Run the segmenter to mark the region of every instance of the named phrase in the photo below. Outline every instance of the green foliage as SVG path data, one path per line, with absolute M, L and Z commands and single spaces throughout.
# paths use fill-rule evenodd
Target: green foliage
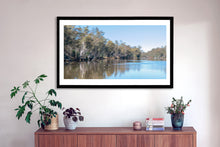
M 104 37 L 104 32 L 103 32 L 96 27 L 93 28 L 76 26 L 72 25 L 65 25 L 64 28 L 64 58 L 65 60 L 78 61 L 87 61 L 100 60 L 105 58 L 130 59 L 140 59 L 143 51 L 141 50 L 141 46 L 132 46 L 128 45 L 124 42 L 120 41 L 120 42 L 116 40 L 115 42 Z
M 33 102 L 34 103 L 36 102 L 32 100 L 28 101 L 26 101 L 25 105 L 28 106 L 32 111 L 33 106 Z
M 144 53 L 143 52 L 142 57 L 147 59 L 148 60 L 166 60 L 166 45 L 165 47 L 155 48 L 150 51 L 146 53 Z
M 24 103 L 25 97 L 26 96 L 28 92 L 26 91 L 23 96 L 22 99 L 22 105 Z
M 53 100 L 50 100 L 48 97 L 49 95 L 54 96 L 58 95 L 54 89 L 50 89 L 47 93 L 45 99 L 39 100 L 36 95 L 37 85 L 47 77 L 45 74 L 43 74 L 39 76 L 34 80 L 35 86 L 35 90 L 29 85 L 30 81 L 25 81 L 22 85 L 22 86 L 25 91 L 21 91 L 20 88 L 20 86 L 16 87 L 14 87 L 11 91 L 11 95 L 10 93 L 11 98 L 15 97 L 18 92 L 24 92 L 23 96 L 22 97 L 22 105 L 15 109 L 15 111 L 17 111 L 16 117 L 19 119 L 22 117 L 25 112 L 26 108 L 27 107 L 28 107 L 30 111 L 27 114 L 25 118 L 26 123 L 30 123 L 31 119 L 31 117 L 34 111 L 39 110 L 40 118 L 37 122 L 39 127 L 45 128 L 45 125 L 49 125 L 51 123 L 51 119 L 52 117 L 56 117 L 57 113 L 57 112 L 51 109 L 46 105 L 45 106 L 45 102 L 48 102 L 50 106 L 56 106 L 61 109 L 62 107 L 62 106 L 61 102 Z
M 25 121 L 26 119 L 26 122 L 30 124 L 30 121 L 32 113 L 33 112 L 29 111 L 26 116 Z
M 41 120 L 38 120 L 37 123 L 38 123 L 38 127 L 41 127 L 41 122 L 40 124 Z
M 19 90 L 20 92 L 20 87 L 19 86 L 17 87 L 13 86 L 15 87 L 11 90 L 11 94 L 10 95 L 12 99 L 18 92 Z
M 59 101 L 51 100 L 49 102 L 51 106 L 58 106 L 58 108 L 62 109 L 62 105 Z
M 26 80 L 28 81 L 25 81 L 22 85 L 24 89 L 28 86 L 29 86 L 29 82 L 31 81 Z
M 183 97 L 180 98 L 182 99 L 175 99 L 173 96 L 172 101 L 172 103 L 170 107 L 166 107 L 165 109 L 167 110 L 167 113 L 172 114 L 177 114 L 181 113 L 184 114 L 185 109 L 191 105 L 188 104 L 190 104 L 192 100 L 190 100 L 185 104 L 184 105 Z
M 37 122 L 39 127 L 42 127 L 44 129 L 45 126 L 50 124 L 51 123 L 51 119 L 52 117 L 56 117 L 57 113 L 57 112 L 45 106 L 43 106 L 43 107 L 39 109 L 40 118 Z
M 48 77 L 44 74 L 43 74 L 39 76 L 34 80 L 35 82 L 35 84 L 39 84 L 41 80 L 42 82 L 44 79 L 44 78 Z
M 20 106 L 16 109 L 14 110 L 18 111 L 16 115 L 17 118 L 20 119 L 20 117 L 24 114 L 25 108 L 26 105 L 22 105 L 24 106 Z
M 51 89 L 47 92 L 49 93 L 47 94 L 52 96 L 54 93 L 55 97 L 57 95 L 55 90 L 53 89 Z

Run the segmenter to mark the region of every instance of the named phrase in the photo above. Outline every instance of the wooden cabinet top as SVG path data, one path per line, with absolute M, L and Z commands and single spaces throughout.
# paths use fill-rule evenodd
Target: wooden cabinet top
M 163 131 L 146 131 L 146 129 L 144 126 L 141 131 L 136 131 L 131 127 L 77 127 L 76 130 L 66 130 L 66 129 L 62 127 L 57 130 L 53 131 L 47 131 L 42 129 L 38 129 L 35 133 L 35 135 L 39 135 L 54 134 L 67 134 L 71 135 L 76 134 L 76 135 L 93 134 L 117 134 L 134 134 L 132 135 L 144 134 L 148 135 L 153 134 L 159 135 L 168 134 L 196 134 L 196 132 L 194 128 L 192 127 L 183 127 L 182 130 L 178 131 L 172 129 L 172 127 L 165 127 L 165 130 Z

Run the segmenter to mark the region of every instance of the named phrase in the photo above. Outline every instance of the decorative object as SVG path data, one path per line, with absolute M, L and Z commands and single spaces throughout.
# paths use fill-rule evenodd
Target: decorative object
M 64 118 L 63 117 L 65 128 L 69 130 L 74 130 L 76 128 L 78 120 L 81 121 L 85 120 L 84 119 L 84 117 L 82 116 L 79 108 L 73 109 L 74 108 L 71 108 L 67 109 L 63 112 Z
M 133 129 L 136 130 L 141 130 L 142 128 L 142 123 L 139 121 L 135 121 L 133 124 Z
M 178 114 L 171 114 L 171 119 L 172 125 L 174 130 L 181 130 L 183 126 L 184 120 L 184 114 L 180 113 L 176 113 Z
M 156 131 L 160 130 L 161 131 L 165 129 L 164 126 L 164 118 L 160 117 L 162 118 L 146 118 L 146 131 L 152 130 Z
M 190 99 L 186 104 L 184 104 L 183 97 L 180 98 L 182 99 L 178 99 L 172 98 L 172 103 L 170 107 L 166 107 L 167 113 L 171 114 L 171 119 L 172 125 L 174 130 L 181 130 L 183 126 L 184 118 L 184 112 L 186 108 L 190 106 L 189 103 L 190 105 L 191 101 Z
M 55 116 L 52 116 L 51 121 L 52 122 L 48 125 L 46 125 L 44 129 L 47 130 L 57 130 L 59 127 L 58 114 L 54 117 Z M 50 118 L 51 117 L 48 117 L 46 118 L 43 119 L 46 120 Z
M 30 124 L 31 117 L 33 113 L 34 112 L 38 110 L 40 118 L 39 119 L 37 122 L 39 127 L 42 127 L 44 130 L 45 126 L 52 124 L 50 125 L 53 125 L 48 128 L 53 129 L 58 129 L 58 128 L 52 121 L 53 119 L 57 120 L 57 112 L 48 107 L 48 106 L 57 107 L 61 109 L 63 107 L 62 106 L 61 102 L 51 99 L 51 96 L 55 96 L 56 98 L 57 94 L 56 91 L 54 89 L 50 89 L 46 94 L 45 98 L 43 99 L 39 99 L 39 94 L 38 96 L 37 91 L 38 85 L 47 77 L 45 74 L 41 74 L 43 75 L 38 76 L 34 81 L 35 86 L 33 88 L 30 84 L 30 80 L 29 82 L 28 80 L 23 83 L 22 86 L 14 86 L 14 87 L 11 91 L 11 95 L 10 93 L 11 98 L 15 97 L 18 93 L 22 93 L 23 94 L 22 99 L 22 104 L 18 106 L 18 108 L 14 109 L 18 112 L 17 113 L 16 117 L 19 119 L 22 117 L 25 111 L 25 110 L 29 109 L 25 118 L 25 121 Z
M 173 17 L 57 17 L 57 87 L 60 88 L 173 88 Z

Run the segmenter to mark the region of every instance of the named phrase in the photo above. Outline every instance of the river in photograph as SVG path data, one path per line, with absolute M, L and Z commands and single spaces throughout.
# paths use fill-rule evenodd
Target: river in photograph
M 101 61 L 85 62 L 74 62 L 67 64 L 64 65 L 64 79 L 166 79 L 166 61 L 158 61 L 138 60 L 99 60 Z

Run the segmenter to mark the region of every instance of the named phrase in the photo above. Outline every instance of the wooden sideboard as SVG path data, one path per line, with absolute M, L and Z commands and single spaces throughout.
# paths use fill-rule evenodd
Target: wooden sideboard
M 71 131 L 64 128 L 60 128 L 55 131 L 47 131 L 40 129 L 35 132 L 35 147 L 196 147 L 196 130 L 192 127 L 185 127 L 180 131 L 175 131 L 170 127 L 166 127 L 164 131 L 145 131 L 145 127 L 140 131 L 135 131 L 130 127 L 86 127 L 84 128 L 76 128 L 76 130 Z

